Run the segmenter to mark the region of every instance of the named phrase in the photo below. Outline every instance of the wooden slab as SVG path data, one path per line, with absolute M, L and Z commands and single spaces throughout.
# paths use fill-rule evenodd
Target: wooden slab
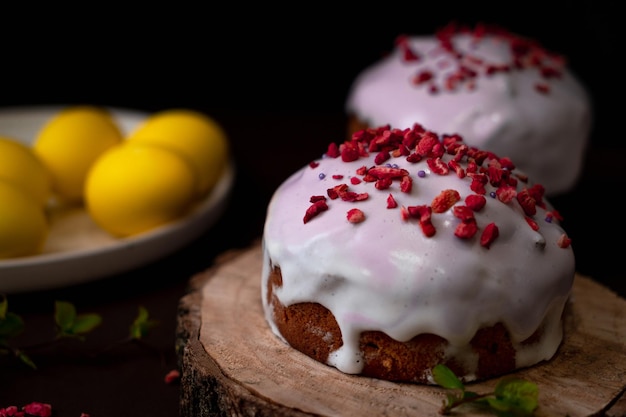
M 192 278 L 190 292 L 180 300 L 177 335 L 177 350 L 181 372 L 181 417 L 236 415 L 263 416 L 437 416 L 446 391 L 440 387 L 388 382 L 357 376 L 343 374 L 334 368 L 318 363 L 284 344 L 271 333 L 263 316 L 260 291 L 262 256 L 260 244 L 256 244 L 248 249 L 225 254 L 213 268 Z M 572 297 L 567 307 L 565 339 L 555 358 L 548 362 L 517 372 L 518 376 L 536 383 L 539 388 L 539 405 L 535 416 L 626 416 L 626 301 L 588 277 L 577 276 Z M 498 379 L 467 385 L 467 389 L 481 393 L 491 391 Z M 470 416 L 481 415 L 471 408 L 457 408 L 457 415 Z

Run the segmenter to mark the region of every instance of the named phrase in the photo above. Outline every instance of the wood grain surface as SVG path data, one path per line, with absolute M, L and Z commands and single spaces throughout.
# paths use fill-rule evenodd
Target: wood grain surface
M 287 346 L 274 336 L 264 320 L 260 292 L 262 253 L 260 244 L 256 243 L 248 249 L 224 254 L 214 267 L 192 278 L 189 293 L 180 300 L 177 333 L 177 350 L 181 371 L 181 417 L 224 416 L 437 416 L 447 392 L 441 387 L 388 382 L 364 377 L 344 374 L 332 367 L 321 364 Z M 535 416 L 626 416 L 626 301 L 588 277 L 577 275 L 571 299 L 567 306 L 564 341 L 553 360 L 516 372 L 517 376 L 536 383 L 539 388 L 539 405 Z M 491 391 L 499 379 L 467 384 L 467 389 L 479 393 Z M 472 416 L 485 415 L 483 411 L 464 406 L 455 410 L 455 415 Z

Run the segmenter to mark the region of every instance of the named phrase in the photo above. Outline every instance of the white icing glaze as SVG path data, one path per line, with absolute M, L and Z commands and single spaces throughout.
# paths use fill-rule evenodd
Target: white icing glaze
M 562 249 L 557 242 L 564 233 L 555 217 L 551 222 L 544 221 L 552 207 L 548 202 L 532 216 L 539 226 L 538 232 L 531 229 L 517 200 L 504 203 L 488 194 L 496 188 L 486 184 L 486 206 L 474 213 L 479 231 L 470 239 L 457 238 L 453 232 L 461 220 L 454 216 L 452 208 L 442 213 L 432 213 L 432 223 L 437 230 L 434 236 L 426 237 L 416 219 L 403 220 L 400 207 L 427 205 L 444 189 L 456 189 L 462 198 L 456 205 L 464 205 L 465 196 L 475 193 L 470 189 L 471 177 L 460 178 L 452 171 L 447 175 L 439 175 L 431 171 L 425 159 L 416 163 L 407 162 L 406 157 L 393 157 L 384 163 L 406 169 L 414 183 L 410 192 L 402 192 L 396 179 L 388 189 L 377 190 L 373 182 L 350 183 L 359 167 L 374 167 L 375 153 L 352 162 L 324 156 L 317 167 L 307 166 L 290 176 L 276 191 L 269 205 L 264 231 L 264 261 L 262 275 L 262 297 L 266 318 L 275 334 L 282 338 L 273 321 L 272 310 L 266 300 L 270 261 L 281 268 L 283 286 L 272 291 L 285 306 L 301 302 L 317 302 L 329 309 L 334 315 L 341 330 L 344 345 L 330 355 L 329 364 L 346 373 L 359 373 L 362 365 L 358 346 L 359 334 L 364 330 L 380 330 L 398 341 L 407 341 L 420 333 L 434 333 L 450 341 L 449 352 L 472 360 L 472 353 L 468 343 L 479 328 L 501 322 L 507 327 L 516 349 L 522 353 L 518 358 L 518 366 L 526 366 L 550 358 L 556 351 L 562 339 L 560 317 L 570 292 L 575 272 L 574 255 L 571 246 Z M 303 218 L 313 196 L 327 196 L 327 190 L 343 183 L 348 184 L 350 191 L 370 194 L 366 200 L 353 202 L 327 199 L 328 208 L 305 224 Z M 480 245 L 480 233 L 492 221 L 499 227 L 499 236 L 488 249 Z M 533 334 L 541 326 L 545 326 L 546 334 L 541 343 L 522 347 L 519 343 Z M 353 208 L 359 208 L 366 216 L 363 222 L 354 224 L 347 221 L 347 211 Z M 387 208 L 387 198 L 391 193 L 398 204 L 398 208 Z M 519 181 L 517 191 L 528 185 Z M 446 154 L 441 158 L 446 162 L 453 158 Z M 421 170 L 427 174 L 422 178 L 417 175 Z M 332 175 L 343 175 L 342 179 L 334 179 Z M 465 157 L 460 165 L 467 166 Z
M 544 185 L 548 194 L 553 195 L 569 191 L 576 183 L 583 167 L 585 151 L 591 127 L 591 108 L 588 94 L 581 83 L 562 61 L 556 61 L 547 55 L 542 56 L 545 65 L 556 69 L 561 65 L 561 77 L 544 79 L 535 65 L 487 76 L 477 65 L 463 62 L 481 74 L 472 81 L 458 86 L 455 91 L 446 91 L 443 87 L 446 78 L 459 69 L 459 62 L 443 50 L 434 36 L 413 36 L 408 39 L 408 46 L 421 57 L 418 62 L 404 60 L 404 48 L 398 45 L 389 55 L 362 71 L 353 82 L 345 104 L 346 112 L 373 126 L 389 125 L 403 128 L 418 122 L 440 133 L 461 134 L 468 144 L 509 157 L 532 178 Z M 498 36 L 487 35 L 479 43 L 469 34 L 457 34 L 451 38 L 456 49 L 468 56 L 479 57 L 487 64 L 511 64 L 512 54 L 508 43 Z M 412 81 L 415 76 L 425 70 L 430 70 L 435 76 L 432 81 L 440 88 L 437 94 L 429 92 L 429 84 L 415 85 Z M 550 88 L 549 93 L 540 93 L 535 88 L 540 82 Z

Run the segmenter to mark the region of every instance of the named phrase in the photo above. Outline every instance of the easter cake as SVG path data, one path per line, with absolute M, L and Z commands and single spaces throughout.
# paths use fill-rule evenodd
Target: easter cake
M 262 242 L 263 258 L 261 293 L 265 318 L 273 334 L 291 347 L 346 374 L 362 375 L 384 380 L 433 384 L 432 367 L 443 363 L 464 381 L 484 380 L 547 361 L 555 355 L 563 339 L 563 314 L 574 282 L 575 264 L 571 240 L 560 225 L 561 215 L 544 197 L 545 189 L 540 183 L 535 183 L 509 159 L 467 144 L 461 136 L 441 134 L 415 123 L 409 128 L 399 129 L 388 126 L 360 130 L 342 144 L 331 143 L 323 155 L 291 175 L 276 190 L 268 207 Z
M 582 169 L 592 121 L 590 98 L 583 84 L 572 71 L 563 55 L 550 51 L 538 42 L 510 32 L 504 28 L 480 24 L 473 27 L 450 24 L 429 35 L 402 35 L 397 37 L 393 51 L 361 71 L 352 82 L 345 104 L 345 110 L 349 118 L 348 127 L 349 135 L 360 129 L 388 124 L 392 126 L 411 126 L 415 121 L 443 134 L 461 134 L 468 145 L 479 147 L 513 159 L 520 168 L 546 188 L 547 196 L 569 192 L 576 184 Z

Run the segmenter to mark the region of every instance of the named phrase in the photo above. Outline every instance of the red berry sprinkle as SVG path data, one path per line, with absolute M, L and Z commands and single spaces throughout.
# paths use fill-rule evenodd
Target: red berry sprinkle
M 564 235 L 561 235 L 557 242 L 558 246 L 561 248 L 568 248 L 571 244 L 571 240 L 566 234 L 562 234 Z
M 448 210 L 461 199 L 459 192 L 451 189 L 446 189 L 448 190 L 444 190 L 432 200 L 431 205 L 434 213 L 442 213 Z
M 351 223 L 360 223 L 364 221 L 365 217 L 364 213 L 360 210 L 356 208 L 352 208 L 354 209 L 350 209 L 347 213 L 347 220 Z
M 485 247 L 485 248 L 489 249 L 491 245 L 499 235 L 499 230 L 497 226 L 492 222 L 487 225 L 484 229 L 481 235 L 480 242 L 481 246 Z
M 340 157 L 343 162 L 353 162 L 370 155 L 374 155 L 374 166 L 361 165 L 348 175 L 349 183 L 341 183 L 325 190 L 327 195 L 314 195 L 309 198 L 310 203 L 302 222 L 307 223 L 329 208 L 326 200 L 353 203 L 369 199 L 370 192 L 393 190 L 407 194 L 413 205 L 400 206 L 400 217 L 405 222 L 417 221 L 424 235 L 429 238 L 436 234 L 433 216 L 452 210 L 452 214 L 459 220 L 453 234 L 461 239 L 468 240 L 481 231 L 478 243 L 488 250 L 499 236 L 499 227 L 493 222 L 484 225 L 478 224 L 482 216 L 475 218 L 475 213 L 481 212 L 487 204 L 487 193 L 496 199 L 493 204 L 504 204 L 517 203 L 523 210 L 527 224 L 536 232 L 541 228 L 535 217 L 538 208 L 548 210 L 544 200 L 545 188 L 540 184 L 524 187 L 517 191 L 518 181 L 527 184 L 527 177 L 514 171 L 515 167 L 510 158 L 500 158 L 493 153 L 468 146 L 459 135 L 443 135 L 441 139 L 434 133 L 425 129 L 422 125 L 416 124 L 411 128 L 400 130 L 386 126 L 358 131 L 347 141 L 339 145 L 329 145 L 326 157 Z M 465 188 L 441 190 L 430 202 L 424 202 L 419 189 L 412 193 L 414 176 L 428 182 L 431 174 L 444 176 L 452 173 Z M 403 158 L 411 164 L 425 159 L 429 169 L 416 169 L 413 174 L 394 163 L 394 158 Z M 361 223 L 367 218 L 360 209 L 352 208 L 346 211 L 346 219 L 351 223 Z M 392 192 L 387 192 L 385 200 L 387 209 L 396 209 L 399 205 Z M 562 220 L 560 212 L 554 210 L 545 212 L 544 222 L 551 223 L 554 219 Z M 561 247 L 569 247 L 571 240 L 564 234 L 557 243 Z M 345 175 L 333 174 L 332 179 L 343 180 Z M 476 76 L 470 70 L 462 74 L 468 78 Z M 315 169 L 321 162 L 315 161 L 309 165 Z M 464 195 L 463 203 L 458 205 Z
M 425 88 L 432 94 L 436 94 L 441 91 L 454 92 L 462 89 L 468 91 L 474 90 L 480 77 L 488 78 L 499 74 L 503 74 L 526 70 L 536 70 L 537 76 L 537 81 L 534 86 L 534 90 L 541 94 L 550 94 L 550 82 L 561 79 L 565 68 L 566 62 L 563 56 L 549 51 L 541 46 L 538 42 L 515 34 L 501 27 L 478 24 L 474 28 L 458 25 L 453 22 L 438 30 L 435 35 L 438 41 L 439 51 L 437 63 L 447 62 L 448 65 L 435 65 L 437 70 L 446 70 L 446 75 L 437 83 L 435 69 L 422 67 L 409 81 L 415 86 Z M 486 42 L 491 37 L 494 41 L 509 47 L 511 57 L 508 62 L 491 62 L 468 51 L 463 52 L 458 50 L 453 40 L 455 36 L 463 34 L 472 36 L 475 46 L 482 42 Z M 396 40 L 395 44 L 401 54 L 401 60 L 406 63 L 422 62 L 417 52 L 410 48 L 408 35 L 401 35 Z M 442 54 L 446 54 L 447 61 L 440 60 Z

